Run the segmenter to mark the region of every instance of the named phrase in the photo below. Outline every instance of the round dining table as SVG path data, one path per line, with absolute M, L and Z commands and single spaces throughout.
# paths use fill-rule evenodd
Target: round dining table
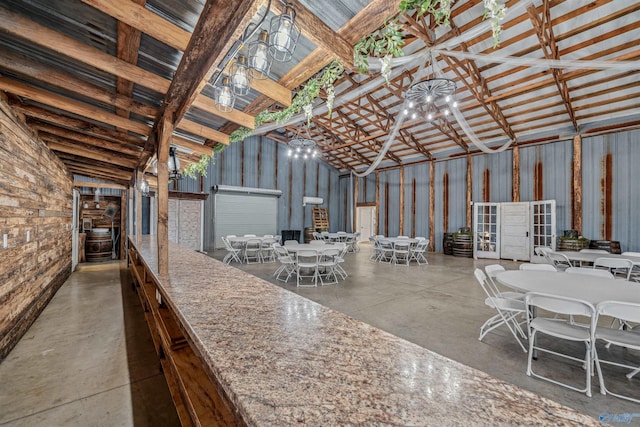
M 293 253 L 304 250 L 310 250 L 315 251 L 319 253 L 322 253 L 327 250 L 339 250 L 343 248 L 342 244 L 337 243 L 315 244 L 306 243 L 304 244 L 299 244 L 287 245 L 285 246 L 288 252 Z
M 607 254 L 588 252 L 564 251 L 559 251 L 559 253 L 564 254 L 571 261 L 586 262 L 593 263 L 596 259 L 601 258 L 626 259 L 631 261 L 635 265 L 640 266 L 640 257 L 634 256 L 625 255 L 617 254 Z
M 536 292 L 584 300 L 594 305 L 608 300 L 640 303 L 640 284 L 620 279 L 612 279 L 581 274 L 573 274 L 562 272 L 527 270 L 511 270 L 499 273 L 495 276 L 498 282 L 512 289 L 522 292 Z

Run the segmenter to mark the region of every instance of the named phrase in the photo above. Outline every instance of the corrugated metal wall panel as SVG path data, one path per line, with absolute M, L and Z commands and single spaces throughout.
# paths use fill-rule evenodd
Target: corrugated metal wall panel
M 466 158 L 461 158 L 435 164 L 435 238 L 434 247 L 435 251 L 440 252 L 443 250 L 442 241 L 444 232 L 450 232 L 455 231 L 462 227 L 466 226 L 466 168 L 467 162 Z M 445 173 L 448 178 L 448 220 L 445 225 L 445 205 L 444 207 Z
M 501 153 L 475 155 L 472 159 L 472 200 L 480 202 L 486 201 L 491 202 L 508 202 L 512 201 L 512 170 L 513 154 L 512 150 L 507 150 Z M 489 170 L 489 192 L 490 200 L 484 200 L 484 178 L 485 170 Z
M 640 131 L 631 131 L 586 138 L 583 139 L 583 163 L 582 176 L 583 198 L 583 235 L 594 240 L 606 240 L 605 225 L 610 222 L 611 240 L 619 241 L 623 251 L 640 252 L 640 184 L 638 179 L 637 168 L 640 163 Z M 611 155 L 611 200 L 610 218 L 606 213 L 605 206 L 607 202 L 606 193 L 606 179 L 605 172 L 607 154 Z
M 409 236 L 411 237 L 415 235 L 414 233 L 412 221 L 413 217 L 413 190 L 414 168 L 409 167 L 405 167 L 403 172 L 404 174 L 404 188 L 400 191 L 404 191 L 404 209 L 403 216 L 404 224 L 403 230 L 399 230 L 400 234 Z
M 73 178 L 74 182 L 80 182 L 103 183 L 112 184 L 112 182 L 95 178 L 83 176 L 81 175 L 73 174 Z M 104 196 L 120 196 L 122 191 L 123 190 L 112 188 L 100 188 L 100 194 Z M 95 187 L 89 187 L 77 187 L 78 191 L 82 194 L 93 194 L 95 190 Z
M 335 231 L 339 230 L 340 218 L 340 181 L 339 174 L 331 167 L 325 164 L 325 168 L 330 171 L 327 181 L 328 183 L 327 196 L 329 203 L 328 209 L 329 217 L 329 227 L 331 231 Z
M 415 230 L 411 230 L 411 204 L 408 204 L 405 210 L 409 209 L 409 216 L 405 220 L 405 231 L 415 236 L 429 237 L 429 197 L 430 181 L 429 179 L 430 163 L 424 163 L 418 165 L 412 166 L 405 169 L 405 182 L 407 183 L 409 191 L 407 200 L 411 202 L 412 196 L 413 178 L 416 182 L 415 221 Z
M 349 211 L 349 203 L 350 181 L 350 176 L 340 176 L 339 181 L 339 192 L 338 201 L 339 213 L 338 211 L 339 220 L 336 228 L 330 231 L 345 231 L 349 229 L 349 222 L 350 218 Z
M 244 186 L 281 190 L 282 194 L 278 203 L 278 233 L 285 229 L 299 230 L 302 234 L 304 227 L 311 227 L 311 206 L 303 210 L 302 201 L 303 195 L 323 197 L 325 203 L 320 206 L 327 207 L 330 213 L 330 223 L 335 222 L 338 218 L 338 197 L 339 193 L 338 171 L 325 163 L 308 162 L 307 166 L 301 161 L 295 162 L 288 158 L 285 146 L 265 137 L 249 137 L 244 142 L 232 144 L 216 156 L 215 163 L 209 166 L 207 175 L 204 179 L 204 192 L 210 192 L 213 185 L 224 185 L 241 186 L 243 182 L 242 175 L 242 158 L 244 149 Z M 210 194 L 209 199 L 205 205 L 205 249 L 210 251 L 213 241 L 213 205 L 214 195 Z M 187 188 L 199 188 L 199 179 L 195 180 L 185 178 L 179 189 L 186 191 L 199 191 L 197 190 L 183 190 Z
M 562 235 L 563 230 L 571 228 L 572 204 L 571 196 L 572 190 L 572 173 L 573 145 L 572 141 L 564 141 L 552 144 L 548 144 L 531 147 L 520 148 L 521 196 L 521 201 L 550 200 L 556 200 L 556 226 L 558 235 Z M 542 166 L 542 176 L 536 180 L 536 169 L 540 162 Z M 536 197 L 536 185 L 542 185 L 542 197 Z
M 381 234 L 388 236 L 396 236 L 400 234 L 399 226 L 400 208 L 399 210 L 400 200 L 400 191 L 399 187 L 400 175 L 399 169 L 393 169 L 384 171 L 380 173 L 380 222 L 379 226 Z M 388 196 L 386 193 L 387 183 L 388 185 Z

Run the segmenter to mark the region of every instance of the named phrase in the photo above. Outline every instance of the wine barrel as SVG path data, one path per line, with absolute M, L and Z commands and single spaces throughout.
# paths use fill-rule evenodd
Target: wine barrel
M 590 249 L 596 249 L 605 250 L 613 254 L 621 254 L 621 247 L 619 241 L 599 240 L 591 240 L 589 246 Z
M 453 253 L 453 233 L 444 233 L 443 236 L 443 253 L 448 255 L 452 255 Z
M 304 231 L 304 243 L 308 243 L 314 240 L 313 233 L 315 230 L 312 228 L 305 228 Z
M 453 236 L 453 240 L 452 251 L 454 256 L 472 258 L 473 256 L 473 243 L 471 234 L 457 233 Z
M 579 251 L 588 247 L 589 247 L 589 241 L 584 239 L 558 238 L 557 245 L 557 251 Z
M 111 232 L 107 229 L 94 229 L 87 234 L 85 245 L 85 256 L 87 262 L 102 262 L 111 260 L 112 252 L 112 247 Z

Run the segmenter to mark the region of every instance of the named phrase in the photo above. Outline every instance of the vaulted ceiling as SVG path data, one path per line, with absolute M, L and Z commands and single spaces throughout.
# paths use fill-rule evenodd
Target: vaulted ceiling
M 142 168 L 155 153 L 157 128 L 167 120 L 173 131 L 173 142 L 184 162 L 196 161 L 218 144 L 229 144 L 229 134 L 240 126 L 254 127 L 254 116 L 265 109 L 275 111 L 289 106 L 299 87 L 336 58 L 348 69 L 336 84 L 335 106 L 329 116 L 323 99 L 317 100 L 308 132 L 321 148 L 323 159 L 341 170 L 361 170 L 372 164 L 394 128 L 398 128 L 382 164 L 397 165 L 461 155 L 478 151 L 473 137 L 494 148 L 510 141 L 521 144 L 553 142 L 578 134 L 586 135 L 640 127 L 640 3 L 634 0 L 580 2 L 570 1 L 508 1 L 499 46 L 494 49 L 490 27 L 483 19 L 483 0 L 453 2 L 450 27 L 435 26 L 432 17 L 410 13 L 400 17 L 410 61 L 393 67 L 388 85 L 379 73 L 359 74 L 353 67 L 353 44 L 383 25 L 387 18 L 398 13 L 399 0 L 293 0 L 302 36 L 291 63 L 274 63 L 269 80 L 254 80 L 249 94 L 237 99 L 234 110 L 223 114 L 214 107 L 212 81 L 227 65 L 228 55 L 251 22 L 257 23 L 268 1 L 136 0 L 5 0 L 0 8 L 0 90 L 6 92 L 9 101 L 73 173 L 127 184 L 134 170 Z M 458 108 L 469 128 L 452 117 L 439 114 L 431 122 L 422 117 L 401 117 L 406 90 L 419 77 L 431 77 L 435 67 L 455 83 Z M 254 131 L 285 143 L 307 123 L 298 115 L 287 123 L 262 126 Z M 279 0 L 273 0 L 266 21 L 285 9 Z M 427 66 L 430 51 L 437 64 Z M 559 61 L 554 69 L 544 60 Z

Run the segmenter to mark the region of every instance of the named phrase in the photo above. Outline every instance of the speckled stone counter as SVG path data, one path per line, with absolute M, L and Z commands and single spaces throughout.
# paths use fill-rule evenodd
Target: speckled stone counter
M 600 425 L 595 419 L 442 356 L 311 301 L 204 255 L 171 243 L 169 247 L 170 274 L 161 278 L 157 276 L 157 250 L 154 237 L 144 236 L 138 243 L 131 241 L 160 286 L 167 303 L 177 316 L 192 345 L 246 424 L 258 426 L 281 426 L 294 425 L 317 426 L 374 425 L 413 426 L 434 425 Z

